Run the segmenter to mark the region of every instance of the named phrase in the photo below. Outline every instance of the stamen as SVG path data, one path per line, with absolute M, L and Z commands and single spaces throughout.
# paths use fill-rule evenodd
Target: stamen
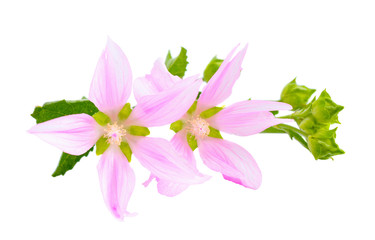
M 122 126 L 118 126 L 116 122 L 112 124 L 107 124 L 107 126 L 104 130 L 105 132 L 104 137 L 107 138 L 107 142 L 110 144 L 120 145 L 124 136 L 125 136 L 127 131 Z
M 209 125 L 207 121 L 199 117 L 193 117 L 193 118 L 187 121 L 187 128 L 186 128 L 189 132 L 197 137 L 203 138 L 204 137 L 208 136 L 210 132 Z

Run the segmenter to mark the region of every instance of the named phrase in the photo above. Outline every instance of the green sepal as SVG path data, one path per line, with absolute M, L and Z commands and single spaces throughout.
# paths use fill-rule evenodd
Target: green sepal
M 325 160 L 331 158 L 336 155 L 342 154 L 346 153 L 341 149 L 339 147 L 335 141 L 337 128 L 336 128 L 332 130 L 322 130 L 313 135 L 308 136 L 308 146 L 311 152 L 316 160 L 318 159 Z
M 324 90 L 319 97 L 313 104 L 312 102 L 312 114 L 314 117 L 318 122 L 331 124 L 340 123 L 338 120 L 338 114 L 342 109 L 343 111 L 344 107 L 336 104 L 337 103 L 333 102 L 329 94 Z
M 53 171 L 52 177 L 56 177 L 60 175 L 65 175 L 65 173 L 73 168 L 77 162 L 79 162 L 82 157 L 87 157 L 92 150 L 93 152 L 93 147 L 88 150 L 88 151 L 81 155 L 75 156 L 77 155 L 71 155 L 64 152 L 62 154 L 60 158 L 60 160 L 57 167 L 54 172 Z
M 208 82 L 217 71 L 222 63 L 223 61 L 222 59 L 218 59 L 215 55 L 215 58 L 214 56 L 206 67 L 204 71 L 203 77 L 203 81 Z
M 192 150 L 193 152 L 198 146 L 197 141 L 194 135 L 193 135 L 189 133 L 187 133 L 187 140 L 188 144 Z
M 148 128 L 147 127 L 139 126 L 133 126 L 135 125 L 128 127 L 127 130 L 129 134 L 137 136 L 146 136 L 150 134 L 150 132 Z
M 280 98 L 280 101 L 283 102 L 290 104 L 293 108 L 293 110 L 299 109 L 305 107 L 308 101 L 308 100 L 316 90 L 315 89 L 311 89 L 305 86 L 296 84 L 296 78 L 286 85 L 282 91 Z
M 100 137 L 98 141 L 96 143 L 96 155 L 100 155 L 104 153 L 108 148 L 111 145 L 107 142 L 107 138 L 104 138 L 103 136 L 101 137 Z
M 130 103 L 126 103 L 122 109 L 120 111 L 118 115 L 118 119 L 121 121 L 123 121 L 127 119 L 131 113 L 132 111 Z
M 194 101 L 194 102 L 190 108 L 188 109 L 187 113 L 191 115 L 194 113 L 197 107 L 197 101 Z
M 111 122 L 111 120 L 107 115 L 102 112 L 101 113 L 100 111 L 96 113 L 92 116 L 98 124 L 102 126 L 106 126 L 107 124 Z
M 222 137 L 220 131 L 210 126 L 209 127 L 210 131 L 208 135 L 210 137 L 222 139 L 224 138 Z
M 184 48 L 182 46 L 180 52 L 178 56 L 174 58 L 173 59 L 169 50 L 165 60 L 165 64 L 169 72 L 173 75 L 177 76 L 181 78 L 185 75 L 186 69 L 188 63 L 187 58 L 187 50 Z
M 180 131 L 184 126 L 184 124 L 182 120 L 178 120 L 174 122 L 170 125 L 170 129 L 174 131 L 176 133 Z
M 98 111 L 97 107 L 90 101 L 86 99 L 78 100 L 72 101 L 63 100 L 52 102 L 48 102 L 41 106 L 36 107 L 31 115 L 36 121 L 37 124 L 53 119 L 64 116 L 69 115 L 76 114 L 85 113 L 91 116 Z
M 122 152 L 126 157 L 128 160 L 128 162 L 131 162 L 132 151 L 128 143 L 126 142 L 121 142 L 120 146 L 119 146 Z
M 221 107 L 213 107 L 209 109 L 202 112 L 200 115 L 201 118 L 205 119 L 209 118 L 213 116 L 225 108 Z

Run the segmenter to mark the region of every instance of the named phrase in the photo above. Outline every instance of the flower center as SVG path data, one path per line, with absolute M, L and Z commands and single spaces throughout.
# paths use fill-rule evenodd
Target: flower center
M 197 137 L 201 137 L 199 138 L 205 137 L 209 135 L 210 131 L 209 125 L 207 121 L 199 117 L 195 117 L 187 121 L 188 127 L 187 125 L 187 129 L 189 132 Z
M 113 144 L 120 145 L 124 136 L 125 136 L 127 131 L 121 126 L 117 125 L 116 121 L 115 123 L 111 124 L 107 124 L 107 125 L 104 129 L 104 137 L 107 138 L 107 142 L 110 144 Z

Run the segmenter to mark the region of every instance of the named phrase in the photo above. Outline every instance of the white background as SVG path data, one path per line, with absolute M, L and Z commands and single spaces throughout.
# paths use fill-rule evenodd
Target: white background
M 0 1 L 0 96 L 1 100 L 0 239 L 275 239 L 375 239 L 375 181 L 373 88 L 375 59 L 374 10 L 373 1 L 202 1 L 86 1 L 44 1 Z M 341 124 L 337 132 L 337 141 L 346 154 L 327 161 L 315 161 L 310 153 L 284 135 L 258 135 L 247 137 L 236 137 L 223 134 L 225 138 L 245 146 L 257 161 L 263 173 L 263 184 L 259 190 L 250 190 L 222 179 L 221 175 L 206 168 L 196 154 L 199 170 L 212 176 L 211 181 L 191 187 L 178 197 L 170 198 L 157 194 L 155 182 L 145 189 L 141 184 L 148 176 L 148 172 L 134 159 L 131 164 L 137 175 L 136 187 L 127 209 L 139 215 L 118 222 L 105 207 L 99 187 L 96 166 L 99 158 L 93 154 L 83 159 L 63 177 L 50 177 L 59 160 L 60 151 L 25 132 L 36 123 L 30 116 L 35 106 L 48 101 L 64 99 L 78 99 L 87 95 L 96 63 L 108 36 L 119 44 L 129 59 L 135 77 L 148 73 L 157 57 L 164 57 L 170 48 L 175 56 L 181 46 L 188 48 L 189 62 L 187 76 L 202 72 L 214 54 L 223 59 L 237 43 L 249 44 L 241 75 L 225 105 L 246 99 L 277 100 L 283 86 L 297 76 L 297 83 L 317 89 L 319 94 L 325 87 L 337 103 L 346 107 L 340 114 Z M 152 129 L 152 134 L 170 139 L 173 133 L 167 127 Z

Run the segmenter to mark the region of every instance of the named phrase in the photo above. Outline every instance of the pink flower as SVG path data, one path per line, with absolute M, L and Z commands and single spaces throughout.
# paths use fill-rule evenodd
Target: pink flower
M 184 158 L 180 156 L 170 143 L 164 139 L 139 136 L 136 131 L 141 130 L 148 132 L 147 127 L 163 125 L 173 122 L 183 116 L 194 100 L 201 84 L 201 80 L 197 78 L 190 78 L 171 87 L 167 92 L 157 93 L 140 99 L 137 106 L 131 111 L 130 104 L 126 104 L 131 92 L 132 84 L 132 74 L 128 60 L 118 45 L 109 39 L 107 45 L 98 62 L 90 89 L 89 98 L 100 110 L 95 119 L 87 114 L 75 114 L 54 119 L 37 125 L 28 131 L 69 154 L 78 155 L 85 153 L 96 143 L 100 151 L 104 152 L 97 166 L 102 193 L 106 204 L 115 217 L 121 219 L 125 216 L 130 214 L 127 210 L 128 202 L 135 185 L 135 175 L 129 164 L 131 151 L 142 165 L 149 170 L 155 176 L 175 184 L 186 186 L 203 182 L 208 179 L 194 168 L 187 164 Z
M 237 47 L 231 51 L 222 63 L 220 67 L 204 88 L 197 102 L 191 101 L 192 106 L 188 112 L 180 119 L 181 130 L 177 132 L 171 141 L 175 147 L 189 162 L 192 167 L 195 167 L 195 161 L 192 150 L 188 143 L 188 139 L 196 140 L 200 155 L 204 163 L 211 169 L 221 173 L 225 179 L 244 186 L 248 188 L 256 189 L 260 186 L 262 178 L 260 169 L 251 155 L 242 147 L 235 143 L 229 141 L 223 140 L 217 130 L 241 136 L 246 136 L 258 133 L 269 127 L 288 121 L 289 120 L 276 119 L 270 111 L 277 110 L 290 110 L 291 106 L 287 104 L 278 102 L 249 100 L 236 103 L 221 110 L 214 107 L 221 103 L 231 95 L 232 88 L 235 82 L 238 78 L 242 69 L 241 65 L 246 52 L 247 46 L 232 57 Z M 142 85 L 135 88 L 135 96 L 139 97 L 158 92 L 170 91 L 170 87 L 172 87 L 179 82 L 174 76 L 159 78 L 159 76 L 164 76 L 170 74 L 159 59 L 155 64 L 154 68 L 151 74 L 140 80 L 137 84 Z M 178 194 L 185 185 L 175 184 L 168 190 L 174 194 Z M 158 184 L 166 185 L 165 181 L 161 181 L 158 178 Z M 215 115 L 208 114 L 214 110 L 219 110 Z M 140 90 L 147 88 L 147 91 Z

